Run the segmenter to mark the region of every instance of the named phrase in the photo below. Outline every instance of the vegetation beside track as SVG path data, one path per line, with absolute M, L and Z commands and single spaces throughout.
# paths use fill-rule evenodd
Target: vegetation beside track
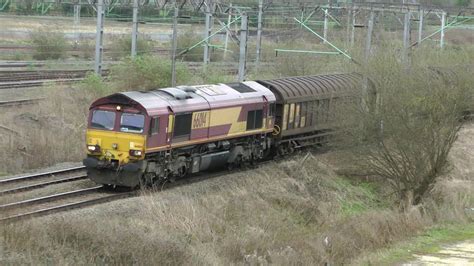
M 472 143 L 474 126 L 470 125 L 463 130 L 450 158 L 454 168 L 452 174 L 441 177 L 434 191 L 427 200 L 434 200 L 436 204 L 401 212 L 394 205 L 393 198 L 388 196 L 389 191 L 385 180 L 374 177 L 355 177 L 362 172 L 357 172 L 346 162 L 355 160 L 347 154 L 339 152 L 304 154 L 289 159 L 268 164 L 264 166 L 155 193 L 145 192 L 141 197 L 117 201 L 104 205 L 36 219 L 6 226 L 2 230 L 1 237 L 5 252 L 1 263 L 80 264 L 100 263 L 113 264 L 151 264 L 158 261 L 163 264 L 228 264 L 263 263 L 286 264 L 292 263 L 319 264 L 326 262 L 337 265 L 351 262 L 359 256 L 368 252 L 385 248 L 415 236 L 432 235 L 436 228 L 459 224 L 467 226 L 474 221 L 464 208 L 473 202 L 472 181 L 468 174 L 473 171 L 473 154 L 464 154 L 465 143 Z M 355 176 L 340 176 L 350 170 Z
M 352 263 L 354 264 L 373 265 L 390 265 L 415 259 L 413 254 L 432 254 L 438 252 L 442 246 L 448 244 L 471 239 L 474 239 L 474 223 L 470 223 L 468 224 L 456 225 L 450 224 L 441 226 L 437 226 L 427 230 L 421 234 L 406 241 L 397 244 L 389 248 L 380 250 L 369 254 L 365 254 L 359 259 Z

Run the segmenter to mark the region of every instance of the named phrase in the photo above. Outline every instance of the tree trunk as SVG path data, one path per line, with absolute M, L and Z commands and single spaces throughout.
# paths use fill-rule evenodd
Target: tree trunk
M 414 204 L 413 203 L 414 198 L 414 194 L 413 190 L 406 190 L 405 194 L 404 192 L 403 195 L 403 196 L 400 202 L 400 208 L 405 211 L 410 209 Z

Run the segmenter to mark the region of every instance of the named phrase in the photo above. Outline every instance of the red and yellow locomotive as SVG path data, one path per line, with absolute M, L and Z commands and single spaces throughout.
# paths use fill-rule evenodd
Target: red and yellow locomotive
M 250 81 L 239 83 L 192 86 L 181 86 L 144 92 L 137 91 L 114 94 L 97 100 L 91 105 L 86 139 L 87 157 L 84 161 L 89 177 L 97 183 L 131 187 L 151 185 L 175 178 L 217 167 L 226 166 L 230 167 L 244 163 L 260 160 L 272 153 L 288 153 L 299 147 L 317 143 L 327 134 L 331 127 L 331 110 L 341 99 L 353 97 L 362 80 L 359 75 L 351 74 L 331 75 L 286 78 L 262 81 Z

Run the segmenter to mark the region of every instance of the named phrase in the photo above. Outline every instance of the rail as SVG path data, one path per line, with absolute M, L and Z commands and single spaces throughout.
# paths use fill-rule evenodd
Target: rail
M 28 180 L 44 177 L 60 174 L 63 174 L 81 170 L 85 170 L 85 166 L 78 166 L 76 167 L 72 167 L 56 170 L 32 174 L 25 175 L 6 179 L 0 179 L 0 185 L 14 182 L 18 182 Z
M 0 223 L 10 223 L 16 221 L 22 220 L 28 218 L 42 216 L 49 214 L 55 213 L 62 212 L 74 209 L 82 208 L 103 203 L 137 195 L 137 192 L 133 191 L 134 192 L 124 192 L 116 194 L 109 195 L 99 198 L 64 204 L 24 213 L 12 215 L 5 218 L 0 219 Z

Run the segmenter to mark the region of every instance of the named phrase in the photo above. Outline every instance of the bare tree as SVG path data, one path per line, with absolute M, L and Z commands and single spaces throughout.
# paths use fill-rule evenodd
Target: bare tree
M 365 108 L 358 102 L 341 112 L 341 139 L 345 145 L 353 145 L 359 153 L 361 163 L 370 172 L 387 180 L 398 197 L 401 209 L 419 204 L 442 172 L 447 170 L 447 157 L 461 127 L 460 115 L 471 105 L 473 92 L 472 83 L 467 82 L 468 76 L 462 74 L 462 70 L 452 75 L 444 75 L 442 70 L 413 66 L 408 73 L 405 68 L 395 60 L 388 60 L 384 58 L 374 65 L 366 72 L 373 82 L 378 96 L 375 110 Z

